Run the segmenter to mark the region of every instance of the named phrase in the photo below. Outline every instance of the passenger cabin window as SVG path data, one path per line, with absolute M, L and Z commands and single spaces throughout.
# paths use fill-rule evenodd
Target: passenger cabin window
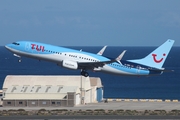
M 19 43 L 14 42 L 11 44 L 17 45 L 21 45 Z

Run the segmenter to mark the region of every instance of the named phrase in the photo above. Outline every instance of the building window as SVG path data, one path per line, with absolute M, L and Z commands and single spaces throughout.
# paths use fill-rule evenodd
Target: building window
M 30 103 L 33 105 L 36 103 L 34 101 Z
M 41 103 L 45 105 L 46 103 L 46 101 L 44 101 Z
M 52 105 L 55 105 L 55 102 L 52 102 Z
M 11 105 L 11 102 L 7 102 L 8 105 Z
M 22 100 L 21 102 L 20 100 L 19 104 L 23 104 Z
M 58 101 L 57 104 L 60 105 L 60 101 Z

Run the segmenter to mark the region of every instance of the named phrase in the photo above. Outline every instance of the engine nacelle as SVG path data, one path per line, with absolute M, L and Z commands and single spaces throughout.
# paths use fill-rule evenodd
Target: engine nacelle
M 63 60 L 62 65 L 63 67 L 71 69 L 78 69 L 78 65 L 77 62 L 73 61 L 65 60 Z

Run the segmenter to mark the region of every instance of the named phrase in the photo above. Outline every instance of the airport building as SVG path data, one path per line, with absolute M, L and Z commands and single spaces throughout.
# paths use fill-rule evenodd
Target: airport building
M 60 106 L 66 107 L 70 106 L 70 107 L 82 104 L 93 103 L 102 101 L 103 97 L 103 87 L 100 78 L 91 77 L 75 76 L 54 76 L 34 75 L 9 75 L 5 78 L 2 90 L 3 106 L 6 107 L 6 106 L 13 107 L 37 107 L 35 106 L 44 107 L 62 107 Z

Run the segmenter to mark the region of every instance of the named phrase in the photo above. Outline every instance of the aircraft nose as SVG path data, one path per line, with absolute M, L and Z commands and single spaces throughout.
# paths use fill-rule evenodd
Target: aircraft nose
M 6 44 L 8 45 L 5 45 L 5 48 L 9 50 L 10 50 L 10 44 Z

